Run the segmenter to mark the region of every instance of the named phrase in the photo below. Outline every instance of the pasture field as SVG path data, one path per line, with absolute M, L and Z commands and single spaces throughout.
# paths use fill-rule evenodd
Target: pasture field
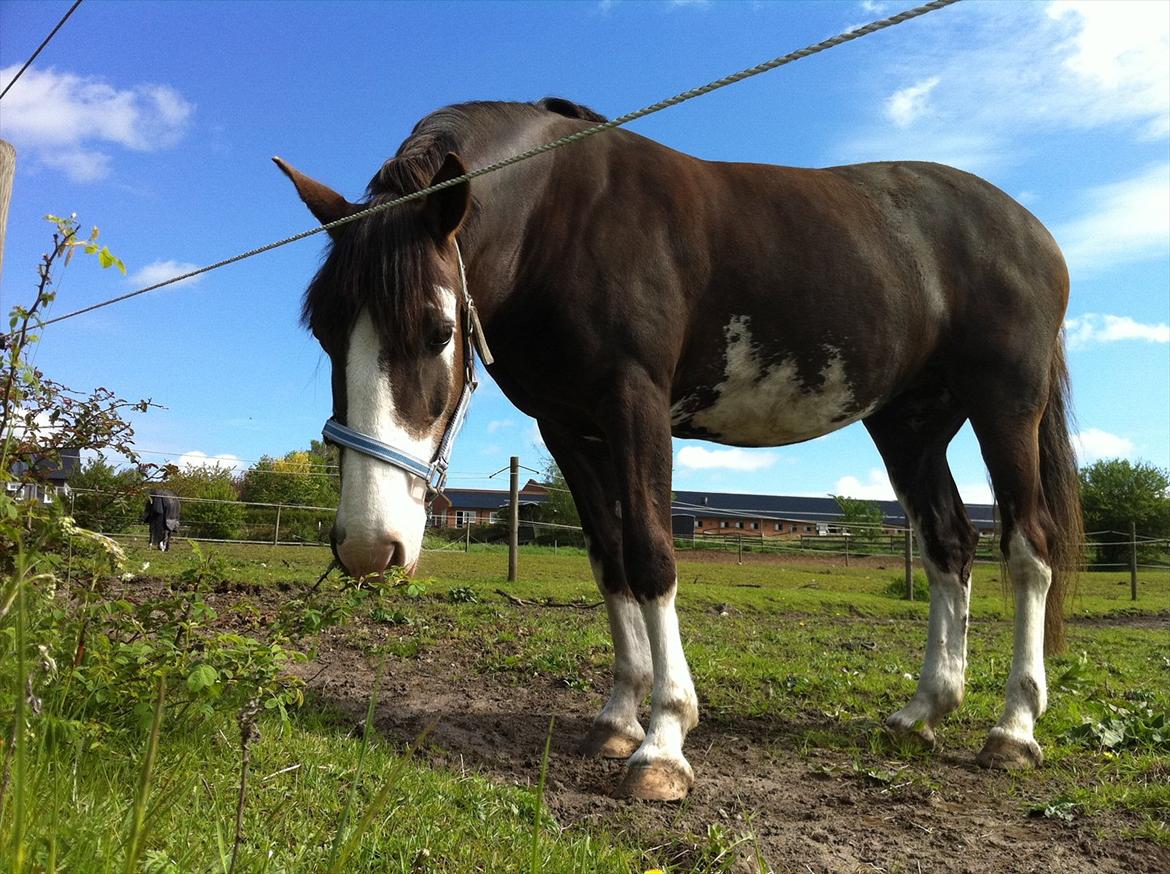
M 1125 573 L 1086 573 L 1070 606 L 1069 651 L 1049 661 L 1049 710 L 1036 729 L 1048 763 L 1034 773 L 989 773 L 976 768 L 973 758 L 1001 707 L 1011 645 L 1010 607 L 995 565 L 978 565 L 974 582 L 967 700 L 938 731 L 940 748 L 933 754 L 892 743 L 880 723 L 912 694 L 925 640 L 926 603 L 902 601 L 898 558 L 845 568 L 827 559 L 805 560 L 707 555 L 680 558 L 679 620 L 700 700 L 701 722 L 685 744 L 698 784 L 685 803 L 658 805 L 612 799 L 622 764 L 580 759 L 574 750 L 609 690 L 611 653 L 606 620 L 583 552 L 530 549 L 522 552 L 519 583 L 507 584 L 505 551 L 426 552 L 414 585 L 384 590 L 349 621 L 317 636 L 310 660 L 297 666 L 308 696 L 287 726 L 267 718 L 254 752 L 239 871 L 323 871 L 352 787 L 354 822 L 372 814 L 343 869 L 347 871 L 948 871 L 1166 871 L 1170 860 L 1170 573 L 1142 574 L 1141 600 L 1132 604 Z M 203 736 L 163 732 L 144 871 L 225 871 L 231 850 L 238 776 L 238 728 L 228 720 Z M 29 841 L 34 870 L 43 870 L 51 852 L 60 870 L 121 870 L 120 842 L 143 751 L 117 748 L 46 757 L 34 791 L 40 807 Z M 325 548 L 210 547 L 223 561 L 223 578 L 208 597 L 222 626 L 260 634 L 276 603 L 315 581 L 330 559 Z M 193 559 L 181 540 L 168 555 L 131 548 L 131 568 L 150 567 L 124 586 L 125 596 L 174 584 Z M 362 747 L 363 722 L 376 685 L 371 741 Z M 548 782 L 537 789 L 544 760 Z

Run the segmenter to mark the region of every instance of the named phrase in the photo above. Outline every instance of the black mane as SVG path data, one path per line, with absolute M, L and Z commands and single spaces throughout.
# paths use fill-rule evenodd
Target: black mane
M 339 348 L 362 307 L 369 307 L 376 329 L 406 352 L 416 352 L 423 339 L 404 327 L 420 324 L 425 309 L 435 303 L 435 287 L 452 284 L 454 277 L 445 276 L 434 242 L 418 217 L 421 203 L 410 203 L 344 226 L 332 242 L 323 263 L 306 291 L 301 318 L 330 353 Z M 369 182 L 361 207 L 375 206 L 428 186 L 447 154 L 460 151 L 479 134 L 497 130 L 501 121 L 535 118 L 545 111 L 588 121 L 606 120 L 589 108 L 552 96 L 533 103 L 470 102 L 441 108 L 421 119 L 393 157 L 384 163 Z

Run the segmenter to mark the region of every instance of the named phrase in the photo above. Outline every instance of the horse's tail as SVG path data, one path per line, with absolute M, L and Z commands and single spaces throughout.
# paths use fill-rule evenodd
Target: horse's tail
M 1070 437 L 1071 408 L 1069 377 L 1062 335 L 1058 340 L 1051 364 L 1049 398 L 1039 429 L 1040 478 L 1046 507 L 1054 525 L 1049 544 L 1049 555 L 1052 572 L 1052 582 L 1047 596 L 1045 622 L 1045 652 L 1050 655 L 1064 650 L 1064 603 L 1074 585 L 1083 561 L 1084 528 L 1080 496 L 1080 480 L 1076 456 Z

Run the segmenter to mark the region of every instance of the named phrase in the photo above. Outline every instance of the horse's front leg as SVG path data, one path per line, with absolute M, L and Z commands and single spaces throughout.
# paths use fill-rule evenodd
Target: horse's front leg
M 581 746 L 582 755 L 626 759 L 640 746 L 646 734 L 638 718 L 638 710 L 651 688 L 652 666 L 649 645 L 640 607 L 626 581 L 622 555 L 622 535 L 615 475 L 609 449 L 605 443 L 587 440 L 543 420 L 539 425 L 545 442 L 565 477 L 580 516 L 590 562 L 596 582 L 605 600 L 614 651 L 614 681 L 610 696 L 595 720 Z
M 692 770 L 681 749 L 687 733 L 698 724 L 697 698 L 682 646 L 675 604 L 677 583 L 670 512 L 672 449 L 670 439 L 668 401 L 649 380 L 630 379 L 616 399 L 607 428 L 621 499 L 623 559 L 627 582 L 638 602 L 646 629 L 653 671 L 651 720 L 644 739 L 631 758 L 618 794 L 653 800 L 676 800 L 685 797 L 694 781 Z

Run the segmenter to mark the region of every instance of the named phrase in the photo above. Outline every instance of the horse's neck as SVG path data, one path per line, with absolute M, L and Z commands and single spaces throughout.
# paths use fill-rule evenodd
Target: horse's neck
M 532 192 L 544 186 L 549 161 L 526 162 L 473 180 L 473 210 L 458 237 L 467 271 L 468 289 L 486 325 L 511 292 L 516 277 L 523 235 L 533 204 Z M 496 131 L 480 131 L 472 141 L 461 145 L 460 157 L 469 170 L 481 168 L 552 139 L 546 131 L 548 120 L 538 119 L 521 130 L 501 124 Z

